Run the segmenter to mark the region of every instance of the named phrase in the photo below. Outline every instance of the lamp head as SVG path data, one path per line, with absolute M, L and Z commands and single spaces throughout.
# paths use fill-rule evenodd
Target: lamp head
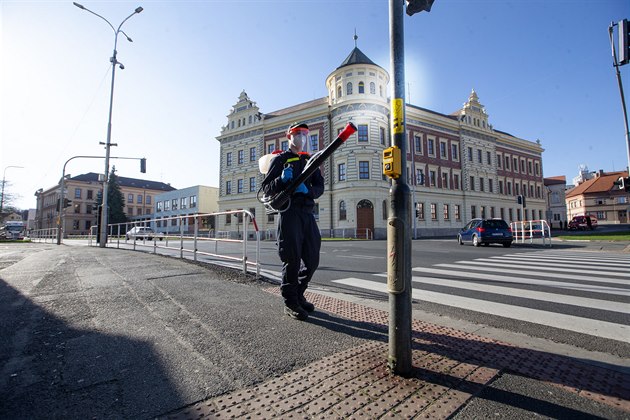
M 135 9 L 135 13 L 139 13 L 143 11 L 143 8 L 142 7 L 138 7 Z
M 73 2 L 73 4 L 77 7 L 81 9 L 85 9 L 86 8 L 82 5 L 76 2 Z

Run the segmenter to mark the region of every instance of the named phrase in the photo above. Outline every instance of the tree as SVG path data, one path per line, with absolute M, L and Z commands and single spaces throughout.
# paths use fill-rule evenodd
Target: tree
M 127 222 L 127 217 L 124 211 L 125 200 L 120 188 L 117 176 L 115 172 L 115 166 L 113 166 L 109 176 L 108 199 L 109 210 L 108 219 L 109 224 L 123 223 Z

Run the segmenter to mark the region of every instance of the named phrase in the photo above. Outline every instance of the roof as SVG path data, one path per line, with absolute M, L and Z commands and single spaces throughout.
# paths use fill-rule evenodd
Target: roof
M 313 107 L 315 106 L 324 105 L 328 103 L 328 98 L 326 97 L 319 98 L 289 107 L 264 114 L 265 118 L 269 118 L 278 117 L 284 115 L 289 114 Z
M 542 180 L 544 181 L 544 185 L 558 185 L 563 184 L 561 185 L 566 185 L 566 178 L 563 174 L 562 176 L 548 177 L 546 177 Z
M 581 195 L 608 192 L 617 187 L 613 184 L 620 176 L 627 177 L 628 172 L 619 172 L 601 173 L 595 177 L 588 180 L 580 184 L 567 192 L 566 197 L 569 198 Z
M 378 66 L 371 60 L 360 50 L 356 46 L 348 56 L 341 64 L 337 69 L 347 66 L 357 64 L 366 64 Z
M 118 175 L 118 184 L 122 187 L 126 187 L 143 188 L 148 190 L 169 191 L 175 190 L 175 188 L 168 184 L 162 182 L 123 177 Z M 86 174 L 83 174 L 69 178 L 73 180 L 85 182 L 98 182 L 99 174 L 91 172 Z

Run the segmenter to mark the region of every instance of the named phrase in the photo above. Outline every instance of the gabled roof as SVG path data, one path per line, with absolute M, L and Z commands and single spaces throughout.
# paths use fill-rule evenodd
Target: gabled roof
M 360 50 L 356 46 L 348 56 L 341 64 L 337 69 L 347 66 L 355 64 L 366 64 L 378 66 L 371 60 Z
M 175 190 L 175 188 L 166 183 L 154 181 L 131 178 L 118 176 L 118 182 L 121 187 L 126 187 L 143 188 L 148 190 L 169 191 Z M 71 178 L 73 180 L 85 182 L 98 182 L 99 174 L 91 172 L 86 174 L 82 174 Z
M 609 173 L 602 173 L 580 184 L 567 192 L 566 197 L 568 198 L 580 195 L 608 192 L 617 187 L 612 183 L 622 176 L 626 177 L 628 173 L 626 172 L 611 172 Z

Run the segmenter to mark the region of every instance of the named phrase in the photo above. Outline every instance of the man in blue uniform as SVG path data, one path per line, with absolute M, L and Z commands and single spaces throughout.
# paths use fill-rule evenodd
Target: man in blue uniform
M 307 180 L 298 186 L 291 198 L 289 207 L 280 211 L 277 236 L 279 256 L 283 264 L 281 290 L 285 305 L 284 311 L 288 316 L 300 320 L 307 320 L 309 312 L 314 311 L 314 305 L 305 299 L 304 294 L 313 275 L 319 264 L 321 237 L 313 212 L 315 201 L 324 193 L 324 180 L 318 168 Z M 287 131 L 287 137 L 291 143 L 289 149 L 277 155 L 272 161 L 262 185 L 263 192 L 268 196 L 274 196 L 282 191 L 301 174 L 310 156 L 305 151 L 309 132 L 307 124 L 294 123 Z

